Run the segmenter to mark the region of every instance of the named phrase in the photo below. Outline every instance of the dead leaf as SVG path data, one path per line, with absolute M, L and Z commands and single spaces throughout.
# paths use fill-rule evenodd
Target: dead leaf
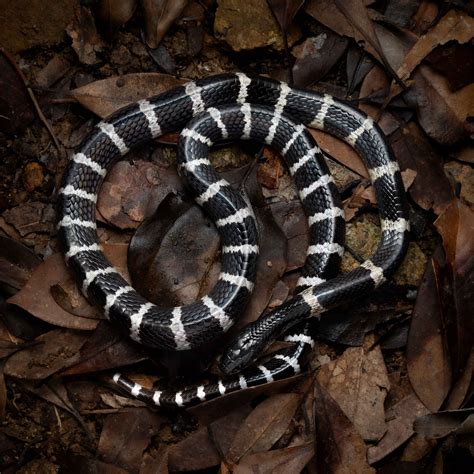
M 145 450 L 148 446 L 152 437 L 157 434 L 160 426 L 165 420 L 159 415 L 146 408 L 135 408 L 115 414 L 106 417 L 101 434 L 97 450 L 97 454 L 100 459 L 108 463 L 119 466 L 125 469 L 129 472 L 136 472 L 140 468 L 143 454 Z
M 364 474 L 376 472 L 368 465 L 366 454 L 367 449 L 362 438 L 336 402 L 324 388 L 315 381 L 314 388 L 314 397 L 313 408 L 316 430 L 315 436 L 316 440 L 316 464 L 319 472 L 330 472 L 336 474 Z
M 177 18 L 178 18 L 188 2 L 188 0 L 140 0 L 141 6 L 144 14 L 146 35 L 146 42 L 150 48 L 155 49 L 159 44 L 168 30 Z
M 171 447 L 169 451 L 169 466 L 172 470 L 181 471 L 191 471 L 205 469 L 221 464 L 222 454 L 227 451 L 237 431 L 251 410 L 250 405 L 246 404 L 236 409 L 231 411 L 231 413 L 212 422 L 207 427 L 203 427 L 193 433 Z
M 21 133 L 28 125 L 32 123 L 35 117 L 35 112 L 23 76 L 17 67 L 13 59 L 8 56 L 6 52 L 0 48 L 0 129 L 10 134 Z
M 450 41 L 456 41 L 461 44 L 467 42 L 474 36 L 474 19 L 464 13 L 454 9 L 450 9 L 442 19 L 429 31 L 420 38 L 410 50 L 406 56 L 402 65 L 398 68 L 397 73 L 402 81 L 406 81 L 414 70 L 428 54 L 438 46 L 445 44 Z M 392 84 L 390 92 L 389 100 L 401 91 L 399 84 Z
M 363 439 L 370 441 L 377 441 L 383 436 L 387 428 L 385 421 L 384 404 L 390 385 L 383 357 L 379 345 L 369 351 L 362 347 L 348 348 L 337 360 L 324 365 L 318 372 L 317 377 L 318 381 L 338 404 L 357 429 Z M 367 338 L 365 346 L 368 347 L 372 338 Z
M 154 73 L 132 73 L 121 76 L 115 76 L 100 80 L 75 89 L 70 92 L 71 96 L 76 99 L 79 103 L 100 117 L 104 118 L 110 115 L 118 109 L 142 99 L 151 97 L 186 82 L 166 74 Z
M 419 434 L 427 438 L 434 439 L 442 438 L 452 434 L 461 435 L 465 434 L 474 435 L 474 408 L 469 408 L 461 410 L 442 411 L 425 415 L 416 419 L 414 423 L 414 430 Z
M 390 73 L 392 77 L 397 78 L 394 70 L 385 56 L 376 33 L 372 22 L 369 17 L 367 9 L 362 0 L 347 0 L 343 2 L 336 0 L 311 0 L 305 4 L 305 11 L 317 20 L 340 35 L 352 38 L 370 54 L 383 64 Z
M 425 62 L 437 72 L 447 79 L 452 92 L 456 92 L 470 84 L 474 75 L 474 44 L 472 41 L 464 44 L 460 44 L 453 42 L 438 47 L 425 58 Z
M 112 37 L 120 27 L 124 25 L 134 14 L 137 4 L 137 0 L 123 0 L 119 2 L 116 2 L 112 0 L 101 0 L 97 9 L 97 16 L 103 25 L 109 37 Z
M 445 332 L 446 316 L 443 310 L 442 299 L 442 278 L 439 260 L 431 259 L 426 269 L 422 284 L 419 289 L 412 317 L 406 351 L 408 375 L 414 390 L 422 402 L 432 411 L 438 410 L 450 390 L 452 381 L 452 372 L 449 359 L 449 351 Z
M 0 362 L 0 420 L 3 422 L 6 413 L 7 395 L 7 390 L 4 377 L 4 361 Z
M 369 178 L 368 171 L 359 155 L 351 146 L 327 133 L 319 130 L 309 129 L 309 130 L 322 150 L 330 156 L 331 158 L 340 163 L 364 178 Z
M 64 262 L 64 257 L 60 254 L 54 254 L 37 267 L 28 281 L 20 291 L 8 300 L 9 303 L 14 304 L 24 309 L 43 321 L 59 326 L 74 329 L 80 329 L 87 330 L 94 329 L 97 325 L 97 315 L 96 310 L 92 308 L 74 286 L 70 288 L 75 301 L 73 311 L 77 309 L 77 315 L 63 309 L 53 295 L 51 288 L 56 285 L 61 285 L 65 282 L 70 280 L 70 275 Z
M 0 235 L 0 281 L 3 285 L 7 285 L 12 293 L 16 290 L 20 290 L 31 276 L 32 272 L 41 262 L 34 252 L 17 241 L 4 236 Z
M 256 470 L 260 474 L 278 474 L 297 473 L 302 472 L 304 468 L 311 460 L 314 456 L 314 443 L 307 443 L 301 445 L 246 455 L 232 471 L 235 474 L 255 474 Z
M 178 176 L 175 167 L 164 167 L 148 161 L 139 159 L 132 162 L 124 161 L 117 163 L 107 175 L 106 179 L 101 188 L 98 200 L 97 208 L 103 218 L 120 229 L 137 228 L 143 220 L 151 217 L 165 197 L 171 192 L 183 192 L 183 182 Z
M 396 131 L 390 138 L 390 142 L 402 169 L 409 168 L 417 172 L 414 182 L 409 190 L 410 195 L 419 206 L 426 210 L 432 209 L 436 214 L 440 214 L 451 202 L 454 196 L 450 183 L 444 172 L 443 165 L 443 160 L 429 142 L 415 123 L 412 122 Z
M 5 368 L 5 374 L 20 379 L 41 380 L 46 378 L 72 364 L 77 360 L 80 348 L 88 338 L 88 334 L 84 332 L 74 331 L 63 329 L 56 329 L 40 336 L 35 340 L 36 344 L 12 355 L 7 361 Z
M 322 33 L 316 37 L 311 37 L 307 39 L 300 45 L 293 48 L 292 53 L 296 58 L 292 71 L 294 85 L 300 87 L 304 87 L 314 83 L 322 79 L 339 60 L 346 50 L 348 45 L 348 40 L 329 31 L 326 33 Z
M 271 211 L 276 223 L 284 233 L 287 240 L 287 265 L 286 272 L 291 271 L 302 267 L 306 259 L 306 255 L 309 241 L 307 219 L 301 204 L 300 200 L 294 200 L 289 202 L 283 201 L 271 204 Z
M 419 122 L 426 133 L 438 142 L 444 145 L 450 145 L 460 141 L 464 135 L 474 133 L 474 127 L 471 122 L 474 115 L 474 84 L 471 84 L 456 92 L 451 92 L 448 81 L 432 70 L 429 66 L 421 65 L 415 74 L 413 85 L 403 96 L 406 102 L 416 109 Z
M 273 14 L 277 20 L 283 32 L 286 33 L 295 16 L 302 6 L 305 0 L 266 0 Z
M 93 16 L 88 8 L 80 6 L 82 7 L 77 8 L 75 14 L 75 20 L 65 29 L 72 40 L 72 46 L 78 56 L 80 62 L 87 65 L 93 65 L 99 61 L 95 53 L 102 51 L 103 47 L 103 43 L 97 33 Z
M 373 464 L 383 459 L 404 443 L 408 439 L 414 434 L 413 427 L 413 423 L 417 417 L 421 416 L 429 412 L 427 409 L 419 400 L 414 393 L 404 398 L 398 403 L 387 409 L 386 413 L 387 425 L 388 429 L 385 435 L 379 443 L 375 446 L 369 447 L 367 452 L 369 463 Z
M 147 299 L 169 305 L 190 304 L 205 293 L 218 277 L 220 265 L 215 265 L 219 244 L 219 234 L 200 208 L 182 200 L 171 193 L 162 203 L 155 214 L 141 225 L 132 239 L 129 251 L 133 281 L 137 288 Z M 203 229 L 198 234 L 194 229 Z
M 455 312 L 448 319 L 447 329 L 451 363 L 456 378 L 464 368 L 473 344 L 474 330 L 471 305 L 474 288 L 474 238 L 474 213 L 472 209 L 461 201 L 456 199 L 436 221 L 435 225 L 442 237 L 447 259 L 447 275 L 451 288 L 453 304 L 448 307 Z
M 269 450 L 283 434 L 285 432 L 293 417 L 297 408 L 301 402 L 301 397 L 297 394 L 279 394 L 271 397 L 261 403 L 251 412 L 242 425 L 241 429 L 237 432 L 231 446 L 226 454 L 226 463 L 236 464 L 245 455 Z
M 147 354 L 142 348 L 123 336 L 116 328 L 111 326 L 109 322 L 105 321 L 101 321 L 97 328 L 90 336 L 85 344 L 81 347 L 80 354 L 76 362 L 65 370 L 61 372 L 61 376 L 82 374 L 107 370 L 137 363 L 147 359 Z

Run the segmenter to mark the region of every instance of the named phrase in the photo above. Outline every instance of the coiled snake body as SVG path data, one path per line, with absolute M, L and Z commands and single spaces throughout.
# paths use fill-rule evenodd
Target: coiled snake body
M 310 240 L 305 266 L 299 281 L 296 296 L 247 327 L 223 355 L 220 364 L 225 373 L 237 375 L 213 385 L 195 387 L 179 392 L 148 390 L 117 374 L 113 379 L 133 395 L 157 405 L 184 405 L 287 376 L 298 371 L 301 359 L 313 344 L 305 319 L 368 292 L 381 284 L 391 276 L 406 252 L 408 230 L 407 207 L 399 168 L 378 126 L 362 112 L 332 97 L 292 88 L 283 83 L 238 73 L 206 78 L 124 108 L 96 126 L 68 165 L 59 194 L 59 216 L 58 231 L 67 260 L 85 296 L 101 308 L 109 319 L 123 328 L 133 340 L 152 348 L 186 350 L 203 346 L 229 329 L 245 305 L 253 289 L 258 251 L 257 230 L 254 215 L 246 200 L 215 172 L 207 158 L 209 147 L 220 139 L 252 139 L 272 145 L 281 151 L 295 180 L 309 224 Z M 116 159 L 141 142 L 182 128 L 178 151 L 178 165 L 196 200 L 216 224 L 222 239 L 222 269 L 217 283 L 209 294 L 190 305 L 172 308 L 161 308 L 147 301 L 130 286 L 104 256 L 97 240 L 95 213 L 97 193 L 107 171 Z M 344 220 L 337 191 L 319 150 L 304 126 L 323 129 L 352 145 L 363 158 L 375 189 L 380 211 L 382 237 L 375 254 L 350 273 L 334 277 L 343 249 Z M 270 361 L 249 369 L 241 370 L 259 355 L 270 341 L 299 322 L 298 329 L 288 333 L 287 338 L 297 346 L 277 352 Z

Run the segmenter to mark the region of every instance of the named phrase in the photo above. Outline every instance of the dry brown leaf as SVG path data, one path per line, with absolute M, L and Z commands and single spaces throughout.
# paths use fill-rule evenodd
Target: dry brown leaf
M 137 0 L 122 0 L 119 2 L 112 0 L 101 0 L 98 6 L 97 11 L 98 18 L 104 25 L 109 36 L 111 36 L 132 17 L 137 5 Z
M 441 302 L 442 295 L 439 291 L 441 282 L 439 266 L 436 260 L 431 259 L 425 272 L 422 284 L 419 289 L 412 317 L 406 351 L 408 375 L 414 390 L 422 402 L 432 411 L 438 410 L 450 390 L 452 381 L 452 372 L 449 359 L 449 351 L 447 345 L 446 334 L 444 330 L 446 316 L 443 311 L 443 306 Z
M 156 49 L 168 30 L 181 13 L 187 4 L 189 0 L 140 0 L 145 19 L 146 41 L 149 47 L 153 49 Z
M 230 464 L 237 463 L 243 456 L 257 452 L 269 450 L 283 434 L 285 432 L 293 417 L 297 408 L 301 402 L 301 397 L 297 394 L 279 394 L 269 398 L 256 407 L 246 419 L 237 433 L 226 455 L 226 462 Z
M 324 388 L 315 381 L 314 388 L 314 399 L 313 408 L 316 431 L 316 463 L 318 472 L 340 474 L 372 474 L 376 471 L 367 464 L 367 449 L 362 438 L 336 402 Z
M 72 40 L 72 47 L 76 52 L 80 62 L 87 65 L 91 65 L 95 64 L 99 61 L 95 53 L 102 51 L 103 47 L 103 43 L 97 33 L 93 16 L 88 8 L 80 6 L 76 11 L 73 23 L 68 26 L 66 31 Z
M 425 415 L 416 419 L 414 425 L 414 430 L 427 438 L 434 439 L 445 437 L 453 433 L 458 435 L 467 434 L 473 435 L 474 431 L 474 408 L 467 408 L 469 409 L 458 410 L 442 411 Z
M 160 426 L 165 420 L 159 415 L 146 408 L 135 408 L 115 414 L 106 417 L 101 434 L 97 451 L 97 456 L 102 460 L 108 463 L 127 469 L 128 472 L 137 472 L 140 467 L 144 451 L 148 446 L 152 437 L 157 434 Z
M 404 398 L 399 402 L 387 410 L 386 415 L 388 429 L 385 435 L 379 443 L 375 446 L 368 448 L 368 459 L 370 464 L 376 463 L 391 453 L 401 445 L 414 434 L 413 427 L 413 423 L 416 418 L 430 412 L 419 400 L 414 393 Z
M 97 205 L 98 210 L 105 221 L 121 229 L 135 229 L 146 219 L 152 216 L 164 198 L 171 192 L 183 192 L 183 182 L 178 176 L 175 167 L 168 167 L 160 166 L 155 163 L 139 159 L 131 163 L 127 161 L 121 161 L 114 166 L 108 174 L 100 190 Z
M 383 51 L 371 20 L 368 14 L 367 8 L 362 0 L 311 0 L 306 3 L 304 8 L 307 13 L 326 26 L 340 35 L 352 38 L 368 52 L 384 65 L 394 78 L 395 72 L 386 57 Z
M 322 150 L 335 160 L 361 176 L 365 178 L 369 179 L 369 174 L 362 160 L 355 150 L 349 145 L 327 133 L 319 130 L 309 129 L 309 130 Z
M 12 355 L 7 361 L 5 367 L 5 374 L 21 379 L 40 380 L 44 379 L 72 364 L 78 359 L 79 351 L 81 347 L 88 339 L 88 333 L 63 329 L 57 329 L 44 334 L 35 339 L 36 345 L 28 347 Z
M 402 81 L 407 80 L 413 71 L 430 52 L 434 50 L 437 46 L 445 44 L 450 41 L 456 41 L 459 43 L 464 43 L 470 40 L 474 35 L 474 19 L 465 13 L 451 8 L 442 19 L 429 31 L 420 37 L 419 39 L 406 55 L 403 63 L 397 71 L 398 75 Z M 401 91 L 399 84 L 392 84 L 390 92 L 390 96 L 389 100 Z
M 411 122 L 407 125 L 399 129 L 390 137 L 390 142 L 402 169 L 409 168 L 417 172 L 415 179 L 409 191 L 411 197 L 419 206 L 426 210 L 432 209 L 436 214 L 440 214 L 451 202 L 453 198 L 453 191 L 443 168 L 443 159 L 435 150 L 415 122 Z
M 371 350 L 366 350 L 362 347 L 348 348 L 337 360 L 322 366 L 317 375 L 318 381 L 338 404 L 365 440 L 376 441 L 382 437 L 387 429 L 385 421 L 384 406 L 384 401 L 390 386 L 385 365 L 380 347 L 377 346 Z M 370 341 L 366 338 L 366 345 Z
M 250 405 L 246 404 L 239 408 L 232 410 L 229 414 L 214 421 L 206 427 L 202 427 L 171 447 L 169 451 L 169 467 L 174 471 L 194 471 L 209 468 L 220 464 L 223 454 L 229 447 L 236 433 L 245 419 L 251 411 Z
M 148 98 L 168 90 L 185 82 L 170 75 L 157 73 L 134 73 L 121 76 L 116 76 L 97 81 L 91 83 L 73 90 L 70 93 L 79 103 L 103 119 L 119 109 L 141 99 Z
M 85 300 L 73 284 L 69 284 L 71 278 L 64 261 L 64 257 L 60 254 L 54 254 L 37 267 L 28 281 L 22 289 L 8 300 L 9 303 L 14 304 L 26 310 L 38 318 L 55 325 L 73 329 L 91 330 L 97 326 L 97 312 Z M 67 311 L 60 306 L 51 291 L 52 287 L 68 288 L 70 291 L 68 300 L 71 304 L 71 309 L 74 313 Z
M 233 470 L 233 474 L 255 474 L 255 469 L 258 469 L 258 474 L 280 474 L 297 473 L 302 472 L 304 468 L 314 456 L 314 443 L 307 443 L 302 445 L 289 447 L 265 452 L 256 453 L 245 456 Z
M 466 134 L 474 134 L 474 126 L 471 122 L 474 115 L 474 84 L 471 84 L 456 92 L 451 92 L 448 81 L 428 66 L 422 64 L 415 74 L 412 87 L 404 95 L 405 101 L 416 109 L 419 122 L 426 133 L 441 144 L 448 145 L 456 143 Z

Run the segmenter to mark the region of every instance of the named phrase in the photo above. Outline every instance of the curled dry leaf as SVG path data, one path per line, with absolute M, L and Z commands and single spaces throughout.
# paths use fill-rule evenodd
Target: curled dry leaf
M 78 56 L 80 62 L 87 65 L 97 64 L 98 60 L 96 53 L 102 51 L 103 47 L 103 43 L 97 33 L 93 16 L 88 8 L 82 6 L 76 9 L 75 20 L 68 26 L 66 31 L 72 40 L 72 46 Z
M 104 26 L 109 36 L 111 36 L 132 17 L 137 5 L 137 0 L 122 0 L 119 2 L 112 0 L 101 0 L 97 9 L 97 16 Z
M 316 441 L 316 464 L 319 472 L 329 472 L 337 474 L 371 474 L 376 471 L 368 465 L 366 454 L 367 449 L 362 438 L 336 402 L 324 388 L 315 381 L 314 388 L 314 398 L 313 409 L 316 431 L 315 435 Z
M 318 383 L 325 387 L 329 394 L 338 404 L 365 440 L 376 441 L 382 437 L 387 429 L 385 421 L 384 402 L 390 386 L 385 365 L 380 347 L 376 347 L 368 351 L 362 347 L 349 348 L 337 360 L 322 366 L 317 375 Z M 369 344 L 369 337 L 365 345 Z
M 456 41 L 459 43 L 464 43 L 470 41 L 474 35 L 474 19 L 465 13 L 451 8 L 442 19 L 429 31 L 425 34 L 421 36 L 407 54 L 402 65 L 398 68 L 397 73 L 401 80 L 404 81 L 408 79 L 413 71 L 430 52 L 434 50 L 437 46 L 445 44 L 450 41 Z M 392 84 L 388 101 L 401 91 L 399 84 Z
M 302 6 L 305 0 L 266 0 L 273 14 L 277 20 L 283 32 L 287 31 L 295 16 L 298 11 Z
M 474 408 L 469 408 L 462 410 L 441 411 L 437 413 L 433 413 L 422 416 L 416 419 L 414 423 L 414 430 L 425 437 L 430 439 L 442 438 L 451 434 L 461 435 L 465 434 L 473 436 L 474 432 Z
M 117 110 L 136 101 L 156 95 L 185 82 L 172 76 L 158 73 L 133 73 L 120 76 L 116 76 L 91 83 L 73 90 L 70 93 L 79 103 L 97 115 L 101 118 L 108 116 Z
M 173 23 L 178 18 L 188 2 L 188 0 L 140 0 L 141 6 L 144 13 L 145 20 L 146 42 L 150 48 L 155 49 L 159 44 Z
M 297 394 L 279 394 L 269 398 L 261 403 L 251 412 L 242 425 L 240 430 L 236 434 L 232 444 L 226 454 L 226 463 L 233 464 L 238 463 L 241 458 L 245 455 L 268 450 L 274 445 L 287 429 L 297 409 L 301 402 L 301 396 Z

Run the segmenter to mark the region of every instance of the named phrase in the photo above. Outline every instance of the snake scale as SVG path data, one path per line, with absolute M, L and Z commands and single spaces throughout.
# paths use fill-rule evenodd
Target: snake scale
M 227 331 L 244 308 L 253 290 L 258 252 L 257 226 L 253 212 L 246 199 L 215 172 L 208 159 L 209 148 L 221 139 L 255 140 L 276 147 L 284 157 L 296 184 L 308 221 L 310 243 L 305 264 L 294 297 L 245 328 L 225 352 L 220 361 L 221 370 L 230 376 L 214 384 L 202 385 L 179 391 L 147 389 L 118 374 L 113 380 L 133 396 L 158 406 L 182 406 L 210 399 L 223 394 L 279 379 L 297 373 L 304 358 L 314 344 L 309 329 L 310 317 L 366 294 L 390 278 L 407 251 L 409 226 L 407 205 L 399 167 L 378 125 L 363 113 L 345 102 L 330 96 L 291 87 L 282 82 L 237 73 L 218 75 L 192 82 L 157 96 L 125 107 L 97 125 L 73 156 L 65 172 L 59 195 L 58 233 L 67 262 L 86 298 L 102 309 L 108 319 L 120 327 L 135 341 L 148 347 L 182 351 L 204 346 Z M 123 278 L 105 257 L 98 242 L 95 215 L 97 193 L 106 174 L 115 161 L 136 145 L 165 133 L 181 130 L 178 146 L 178 167 L 196 201 L 213 220 L 220 234 L 222 246 L 221 270 L 217 283 L 209 294 L 189 305 L 171 308 L 161 308 L 143 298 Z M 382 236 L 375 253 L 352 272 L 335 276 L 343 250 L 344 219 L 336 187 L 324 162 L 322 154 L 305 127 L 327 131 L 355 148 L 366 164 L 379 206 Z M 260 365 L 245 368 L 260 355 L 269 343 L 283 333 L 295 346 L 278 351 Z

